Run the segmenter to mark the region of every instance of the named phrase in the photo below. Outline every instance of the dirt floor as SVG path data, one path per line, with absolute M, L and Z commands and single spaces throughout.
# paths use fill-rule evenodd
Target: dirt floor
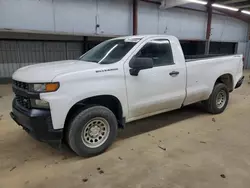
M 10 85 L 0 85 L 0 188 L 31 187 L 41 188 L 45 187 L 76 188 L 80 187 L 103 188 L 117 188 L 121 187 L 142 188 L 221 188 L 225 187 L 230 188 L 250 188 L 250 86 L 249 71 L 246 80 L 243 86 L 232 94 L 228 108 L 223 114 L 214 116 L 205 113 L 197 106 L 192 106 L 172 112 L 159 115 L 132 123 L 127 125 L 126 129 L 120 131 L 117 140 L 107 152 L 99 156 L 85 159 L 78 157 L 73 153 L 65 149 L 61 151 L 54 149 L 46 144 L 34 140 L 10 119 L 9 114 L 11 110 L 12 91 Z

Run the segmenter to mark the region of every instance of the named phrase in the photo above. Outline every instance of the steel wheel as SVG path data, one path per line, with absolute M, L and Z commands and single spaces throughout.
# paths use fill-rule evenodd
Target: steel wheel
M 110 127 L 109 123 L 103 118 L 101 117 L 97 117 L 92 119 L 85 125 L 81 133 L 82 142 L 88 147 L 91 148 L 96 148 L 102 145 L 108 138 L 110 131 Z
M 222 90 L 217 94 L 216 99 L 216 105 L 218 109 L 219 107 L 219 109 L 223 108 L 226 103 L 227 99 L 227 95 L 225 91 L 223 90 Z

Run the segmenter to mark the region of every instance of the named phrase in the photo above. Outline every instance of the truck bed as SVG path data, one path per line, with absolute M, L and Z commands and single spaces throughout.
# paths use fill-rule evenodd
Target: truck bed
M 217 57 L 223 57 L 228 56 L 235 55 L 237 54 L 230 54 L 232 55 L 224 54 L 218 54 L 220 55 L 216 54 L 211 54 L 207 55 L 185 55 L 185 61 L 188 62 L 199 60 L 205 59 L 209 59 Z
M 205 100 L 209 97 L 211 93 L 217 78 L 218 78 L 222 75 L 227 75 L 228 74 L 232 76 L 233 84 L 231 89 L 233 90 L 237 82 L 242 75 L 242 69 L 243 65 L 242 60 L 242 55 L 236 54 L 232 55 L 212 55 L 192 56 L 192 59 L 185 59 L 186 63 L 187 73 L 187 95 L 183 105 L 193 104 L 192 103 L 198 102 L 197 99 L 201 100 L 199 101 Z

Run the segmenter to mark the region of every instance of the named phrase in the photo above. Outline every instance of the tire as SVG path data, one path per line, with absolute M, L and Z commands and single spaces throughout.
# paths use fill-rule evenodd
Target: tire
M 204 104 L 207 111 L 212 114 L 219 114 L 223 112 L 226 108 L 229 100 L 229 93 L 228 89 L 226 85 L 222 83 L 217 83 L 214 87 L 213 91 L 208 100 L 204 101 L 203 104 Z M 219 100 L 219 96 L 220 94 L 220 98 L 223 94 L 223 99 Z M 222 101 L 221 102 L 217 102 L 217 100 L 218 98 L 218 101 Z
M 69 125 L 67 133 L 67 140 L 69 145 L 74 152 L 78 155 L 84 157 L 89 157 L 97 155 L 102 153 L 112 144 L 116 137 L 118 124 L 115 116 L 112 111 L 105 107 L 101 106 L 92 106 L 81 111 L 74 117 Z

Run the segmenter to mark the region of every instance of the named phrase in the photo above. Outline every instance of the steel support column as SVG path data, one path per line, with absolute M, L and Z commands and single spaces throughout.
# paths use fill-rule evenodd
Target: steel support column
M 83 48 L 82 51 L 83 49 L 83 54 L 88 51 L 88 38 L 89 37 L 85 36 L 83 38 Z
M 137 35 L 138 33 L 138 0 L 133 0 L 133 35 Z
M 206 38 L 205 53 L 205 54 L 209 54 L 210 44 L 211 29 L 212 15 L 212 1 L 210 1 L 212 0 L 208 1 L 207 8 L 207 23 Z

